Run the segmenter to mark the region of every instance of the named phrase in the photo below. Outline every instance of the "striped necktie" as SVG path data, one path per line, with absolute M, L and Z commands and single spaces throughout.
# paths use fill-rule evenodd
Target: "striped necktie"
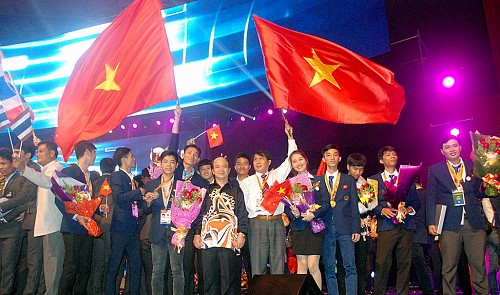
M 269 186 L 267 182 L 268 176 L 267 174 L 263 174 L 261 175 L 262 179 L 262 184 L 261 189 L 263 195 L 269 188 Z

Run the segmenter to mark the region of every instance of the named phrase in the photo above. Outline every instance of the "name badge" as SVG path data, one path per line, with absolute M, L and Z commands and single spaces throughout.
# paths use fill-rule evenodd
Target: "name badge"
M 137 204 L 133 203 L 131 205 L 132 215 L 133 217 L 138 218 L 139 214 L 138 208 Z
M 461 190 L 455 189 L 457 190 L 453 190 L 452 193 L 454 204 L 454 206 L 464 206 L 465 204 L 465 199 L 463 190 Z
M 165 210 L 161 210 L 160 217 L 160 224 L 169 225 L 171 224 L 171 210 L 169 209 L 163 209 Z

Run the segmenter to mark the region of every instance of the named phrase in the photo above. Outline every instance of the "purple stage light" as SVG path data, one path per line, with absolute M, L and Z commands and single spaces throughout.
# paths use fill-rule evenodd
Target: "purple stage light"
M 455 136 L 455 137 L 459 135 L 460 131 L 458 128 L 454 128 L 450 130 L 450 134 L 453 136 Z
M 135 130 L 138 126 L 137 123 L 133 123 L 132 126 Z
M 161 125 L 161 121 L 159 120 L 157 120 L 156 123 L 159 127 Z
M 246 119 L 243 115 L 242 117 L 241 115 L 240 120 L 244 122 L 245 120 L 246 122 Z
M 123 131 L 125 129 L 125 125 L 122 124 L 120 127 Z
M 266 112 L 270 115 L 274 114 L 273 113 L 273 110 L 271 109 L 270 109 Z
M 169 121 L 172 125 L 175 121 L 175 119 L 174 118 L 170 118 Z
M 455 78 L 451 76 L 445 76 L 447 77 L 443 78 L 442 83 L 443 87 L 448 88 L 452 88 L 455 84 Z

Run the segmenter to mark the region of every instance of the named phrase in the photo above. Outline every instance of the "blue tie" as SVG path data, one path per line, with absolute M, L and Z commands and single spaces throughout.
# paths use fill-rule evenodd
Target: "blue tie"
M 461 166 L 461 164 L 457 166 L 453 166 L 454 169 L 456 174 L 458 174 L 459 169 Z
M 334 176 L 329 176 L 329 182 L 330 188 L 333 188 L 333 182 Z
M 394 176 L 396 175 L 389 175 L 390 181 L 392 184 L 394 181 Z

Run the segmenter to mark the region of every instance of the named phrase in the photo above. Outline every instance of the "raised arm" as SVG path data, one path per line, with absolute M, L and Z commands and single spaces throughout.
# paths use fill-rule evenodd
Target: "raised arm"
M 177 152 L 177 151 L 179 147 L 179 130 L 180 120 L 182 112 L 182 110 L 179 105 L 177 105 L 174 114 L 175 117 L 173 126 L 172 127 L 172 132 L 170 142 L 167 147 L 168 150 L 172 151 Z
M 277 178 L 279 182 L 283 182 L 291 171 L 292 168 L 289 159 L 290 154 L 294 151 L 298 149 L 295 141 L 293 135 L 293 129 L 290 125 L 286 123 L 285 126 L 285 134 L 287 135 L 288 141 L 288 147 L 287 156 L 286 158 L 280 166 L 273 171 L 273 173 L 276 173 L 276 178 Z

